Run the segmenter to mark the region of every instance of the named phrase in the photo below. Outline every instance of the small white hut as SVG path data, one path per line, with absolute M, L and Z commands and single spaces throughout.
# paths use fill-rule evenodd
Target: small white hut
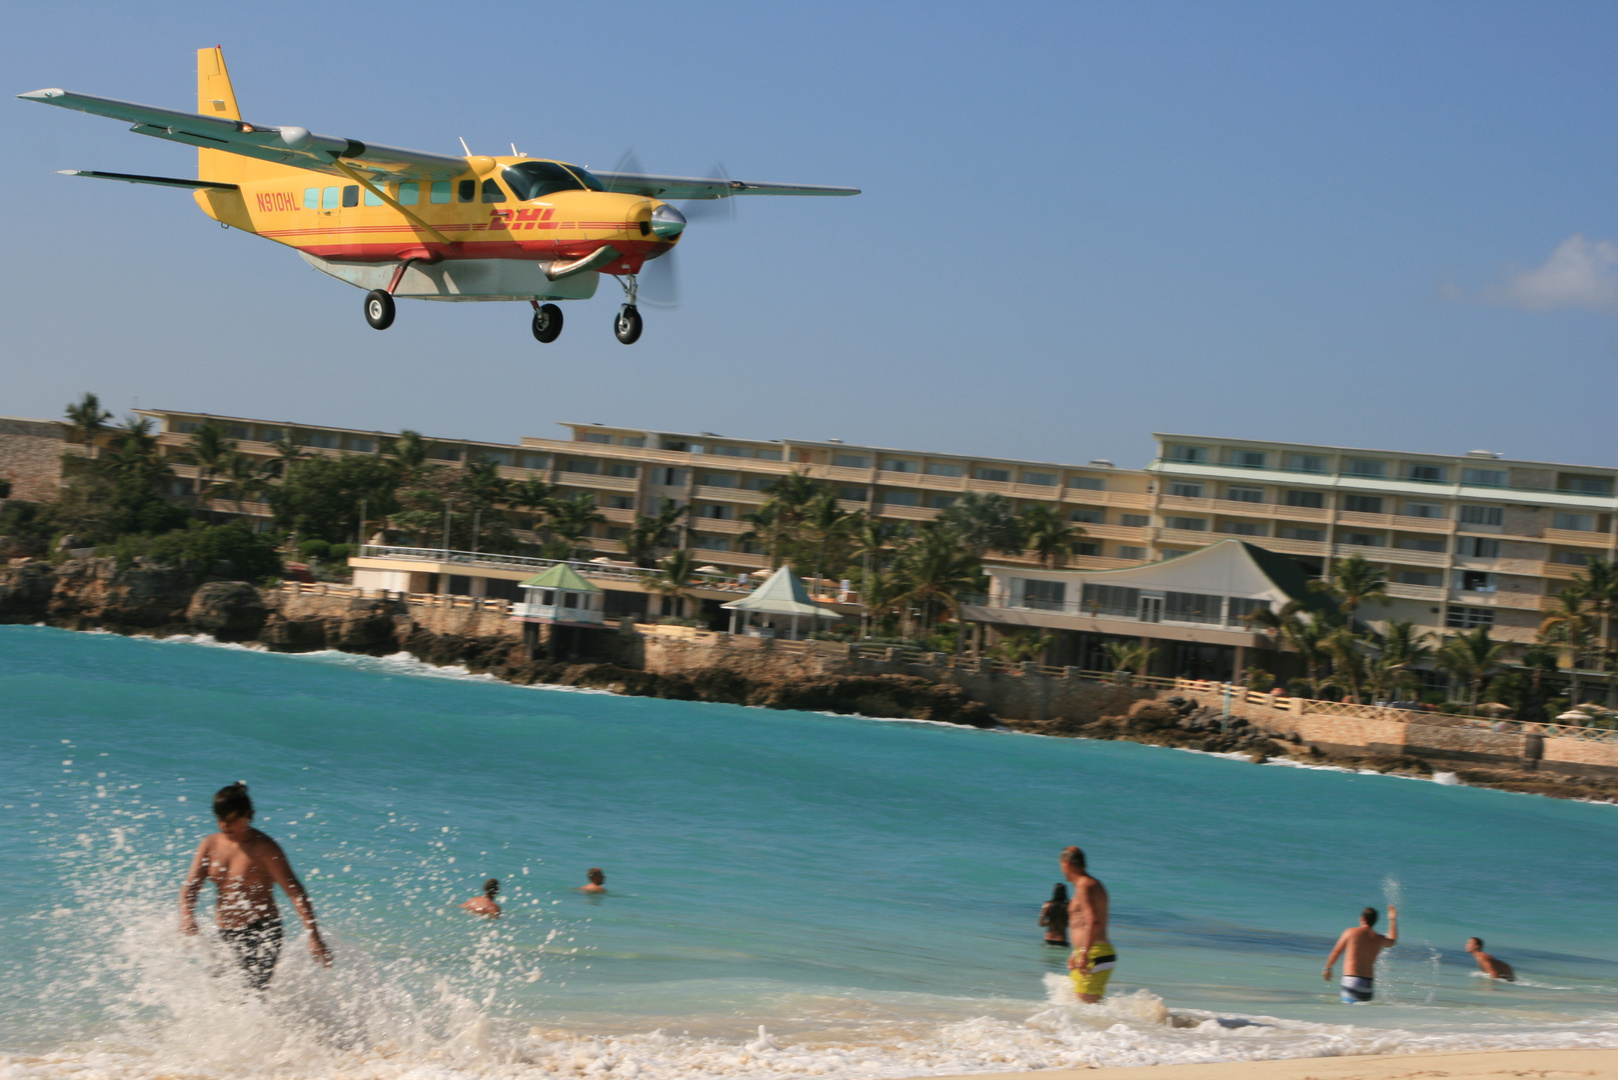
M 583 626 L 600 626 L 604 624 L 604 590 L 583 577 L 568 565 L 558 563 L 542 573 L 520 583 L 526 598 L 524 602 L 514 606 L 513 617 L 523 621 Z
M 835 611 L 812 601 L 803 583 L 787 566 L 783 565 L 755 590 L 743 599 L 722 605 L 724 609 L 731 611 L 730 632 L 758 636 L 785 637 L 790 640 L 797 640 L 819 628 L 821 619 L 829 623 L 841 618 Z

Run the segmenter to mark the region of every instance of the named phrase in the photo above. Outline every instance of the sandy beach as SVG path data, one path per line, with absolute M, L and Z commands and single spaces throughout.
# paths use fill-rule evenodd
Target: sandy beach
M 1572 1080 L 1576 1078 L 1618 1078 L 1618 1049 L 1569 1049 L 1402 1055 L 1383 1055 L 1104 1068 L 1097 1069 L 1040 1071 L 1049 1080 L 1417 1080 L 1469 1080 L 1487 1078 L 1533 1078 L 1537 1080 Z M 970 1080 L 965 1077 L 947 1080 Z

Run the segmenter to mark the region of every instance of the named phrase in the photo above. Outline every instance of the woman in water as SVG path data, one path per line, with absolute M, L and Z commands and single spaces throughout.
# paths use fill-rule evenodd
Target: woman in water
M 1065 884 L 1057 883 L 1054 887 L 1052 897 L 1043 905 L 1038 924 L 1045 928 L 1045 944 L 1066 948 L 1070 946 L 1068 938 L 1068 910 L 1069 898 Z

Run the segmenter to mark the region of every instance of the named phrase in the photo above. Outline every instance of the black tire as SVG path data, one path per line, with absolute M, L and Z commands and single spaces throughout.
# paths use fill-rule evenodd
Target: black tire
M 563 312 L 556 304 L 544 304 L 536 310 L 532 322 L 533 336 L 541 343 L 552 343 L 559 337 L 563 327 Z
M 379 289 L 370 291 L 366 296 L 364 310 L 366 320 L 373 329 L 384 330 L 391 326 L 395 318 L 396 311 L 393 297 L 384 290 Z
M 643 328 L 643 322 L 636 307 L 626 304 L 615 319 L 614 328 L 615 335 L 620 342 L 627 345 L 635 343 L 640 338 Z

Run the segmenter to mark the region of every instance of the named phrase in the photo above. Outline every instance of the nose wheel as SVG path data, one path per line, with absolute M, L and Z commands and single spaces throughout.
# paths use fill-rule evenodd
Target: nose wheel
M 542 343 L 553 343 L 559 336 L 563 327 L 563 313 L 559 306 L 552 304 L 539 305 L 535 303 L 535 312 L 532 322 L 532 331 L 535 338 Z
M 626 345 L 633 344 L 640 338 L 643 328 L 643 322 L 636 305 L 638 294 L 638 280 L 635 274 L 625 274 L 618 279 L 625 295 L 625 302 L 614 320 L 614 333 L 617 340 Z

